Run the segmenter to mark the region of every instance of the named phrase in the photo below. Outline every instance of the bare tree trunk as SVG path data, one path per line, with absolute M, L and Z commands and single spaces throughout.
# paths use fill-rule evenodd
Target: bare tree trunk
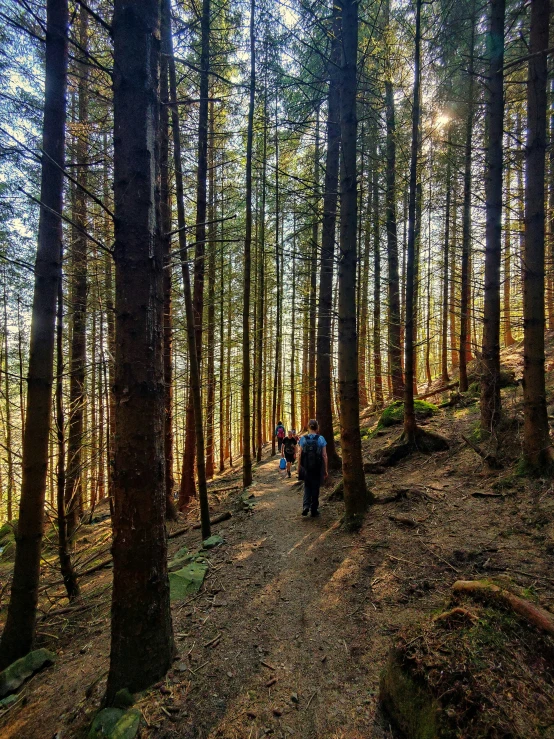
M 504 342 L 505 346 L 512 346 L 515 342 L 512 331 L 511 302 L 511 286 L 512 282 L 511 251 L 512 236 L 511 219 L 511 166 L 508 164 L 506 172 L 505 222 L 504 229 L 504 257 L 503 264 L 504 268 L 503 283 L 503 301 L 504 323 Z
M 5 405 L 5 447 L 7 467 L 6 501 L 7 505 L 7 521 L 13 521 L 13 498 L 15 485 L 12 440 L 12 424 L 11 413 L 10 384 L 9 380 L 10 374 L 9 364 L 8 341 L 9 328 L 8 323 L 7 292 L 7 274 L 6 267 L 4 267 L 3 304 L 3 327 L 4 349 L 4 383 Z
M 460 389 L 463 393 L 468 390 L 467 367 L 469 348 L 470 324 L 469 318 L 470 304 L 470 273 L 471 231 L 471 173 L 474 108 L 474 69 L 475 35 L 475 0 L 472 0 L 471 22 L 471 31 L 468 68 L 468 88 L 464 172 L 464 188 L 462 234 L 461 290 L 460 341 L 459 360 L 460 382 Z
M 420 131 L 420 74 L 421 16 L 422 0 L 416 0 L 415 52 L 414 57 L 414 80 L 412 114 L 412 130 L 408 214 L 408 232 L 406 278 L 405 321 L 405 376 L 404 399 L 404 435 L 407 443 L 414 444 L 417 430 L 414 406 L 414 287 L 415 247 L 418 236 L 417 232 L 416 213 L 418 156 Z
M 143 0 L 139 5 L 132 0 L 115 0 L 113 21 L 114 61 L 114 181 L 116 293 L 116 429 L 114 471 L 114 513 L 112 622 L 110 666 L 107 687 L 107 703 L 111 702 L 122 687 L 136 693 L 163 676 L 171 664 L 174 652 L 167 569 L 167 536 L 165 528 L 166 493 L 165 485 L 164 431 L 163 302 L 163 257 L 160 238 L 159 189 L 159 147 L 160 0 Z
M 491 433 L 497 425 L 501 414 L 500 379 L 500 291 L 502 203 L 503 198 L 502 181 L 503 162 L 504 100 L 503 77 L 505 0 L 490 0 L 489 69 L 486 127 L 488 134 L 486 194 L 486 243 L 482 358 L 484 370 L 481 382 L 481 431 Z
M 441 342 L 441 379 L 444 384 L 449 383 L 448 362 L 448 327 L 449 293 L 450 225 L 451 197 L 452 176 L 451 147 L 451 130 L 449 125 L 448 130 L 447 153 L 446 190 L 445 223 L 442 294 Z
M 60 564 L 60 569 L 69 600 L 73 600 L 79 596 L 80 590 L 72 563 L 69 549 L 70 545 L 68 534 L 68 524 L 65 500 L 65 465 L 66 459 L 65 448 L 63 400 L 63 290 L 62 281 L 60 280 L 58 290 L 56 337 L 57 358 L 56 363 L 56 388 L 55 397 L 56 419 L 56 431 L 58 447 L 57 474 L 57 513 L 58 535 L 58 553 Z
M 207 343 L 207 368 L 206 427 L 206 475 L 207 479 L 213 478 L 214 472 L 215 414 L 215 295 L 216 261 L 215 186 L 215 136 L 214 103 L 210 102 L 209 129 L 209 184 L 208 229 L 208 312 Z
M 344 484 L 345 520 L 348 527 L 354 528 L 360 525 L 372 497 L 366 487 L 362 458 L 359 415 L 358 370 L 358 355 L 356 325 L 356 267 L 357 211 L 356 153 L 357 135 L 356 95 L 357 89 L 358 6 L 346 0 L 339 0 L 342 17 L 341 112 L 341 182 L 339 288 L 338 365 L 342 462 Z
M 87 230 L 87 206 L 85 193 L 81 187 L 87 187 L 88 178 L 86 160 L 88 153 L 88 137 L 87 133 L 88 115 L 88 72 L 89 68 L 86 58 L 77 63 L 78 82 L 78 118 L 79 128 L 76 138 L 75 153 L 77 168 L 77 185 L 74 189 L 74 205 L 73 220 L 76 225 L 74 231 L 71 257 L 72 279 L 71 299 L 72 305 L 72 315 L 70 379 L 69 420 L 67 451 L 67 467 L 65 485 L 65 502 L 68 527 L 68 536 L 71 541 L 83 511 L 83 452 L 84 408 L 86 403 L 85 380 L 86 356 L 86 323 L 88 287 Z M 81 5 L 79 13 L 79 42 L 82 49 L 86 52 L 88 45 L 88 14 Z
M 373 318 L 373 354 L 375 385 L 375 407 L 382 408 L 384 401 L 383 394 L 381 348 L 381 313 L 380 308 L 381 294 L 381 261 L 379 231 L 379 202 L 377 160 L 377 149 L 375 146 L 373 162 L 372 177 L 373 229 L 374 283 Z
M 261 462 L 262 456 L 263 434 L 262 428 L 263 410 L 262 404 L 263 366 L 263 350 L 265 301 L 265 241 L 266 225 L 265 220 L 267 176 L 267 132 L 268 120 L 267 97 L 267 75 L 264 84 L 264 106 L 263 110 L 264 124 L 262 155 L 261 200 L 258 223 L 259 227 L 258 251 L 257 310 L 257 323 L 255 335 L 255 388 L 256 422 L 257 438 L 253 438 L 253 442 L 256 449 L 256 461 Z M 267 64 L 267 52 L 265 63 Z
M 388 326 L 389 364 L 392 383 L 392 392 L 393 400 L 402 398 L 403 390 L 403 383 L 401 353 L 400 318 L 400 302 L 396 205 L 396 138 L 395 109 L 392 82 L 388 79 L 385 84 L 386 120 L 387 127 L 386 142 L 386 194 L 385 198 L 387 239 L 388 281 L 388 297 L 389 309 Z
M 320 110 L 318 105 L 316 109 L 315 137 L 313 171 L 315 196 L 313 204 L 309 286 L 309 332 L 308 355 L 308 416 L 314 419 L 316 411 L 316 343 L 317 295 L 316 291 L 317 285 L 317 256 L 319 236 L 319 159 L 320 155 L 319 150 Z
M 67 43 L 68 8 L 66 0 L 47 0 L 47 11 L 44 120 L 43 125 L 43 155 L 41 159 L 41 202 L 30 342 L 26 425 L 23 443 L 23 472 L 14 569 L 7 618 L 0 642 L 0 670 L 30 651 L 34 638 L 43 527 L 43 515 L 48 459 L 48 445 L 51 417 L 56 308 L 58 288 L 61 277 L 61 260 L 63 189 L 63 175 L 65 140 L 67 72 L 68 50 Z
M 547 414 L 544 365 L 545 361 L 544 333 L 545 329 L 545 172 L 547 89 L 547 55 L 542 52 L 548 48 L 550 7 L 550 0 L 534 0 L 531 6 L 529 61 L 527 91 L 528 100 L 527 119 L 525 201 L 524 301 L 524 366 L 523 377 L 524 399 L 524 456 L 527 466 L 533 471 L 552 463 L 552 451 Z
M 327 144 L 323 200 L 323 212 L 317 334 L 316 381 L 316 412 L 322 434 L 327 441 L 327 451 L 329 467 L 333 469 L 339 469 L 342 462 L 336 451 L 333 426 L 331 387 L 331 364 L 333 287 L 338 189 L 340 146 L 340 113 L 341 17 L 339 4 L 334 4 L 329 72 L 327 135 Z M 296 375 L 294 366 L 292 366 L 292 382 Z
M 173 469 L 174 461 L 173 416 L 173 353 L 172 278 L 172 272 L 170 250 L 170 234 L 172 222 L 171 211 L 171 197 L 169 175 L 169 90 L 168 80 L 171 26 L 170 9 L 165 1 L 162 5 L 161 25 L 161 46 L 162 54 L 160 68 L 160 97 L 161 101 L 160 112 L 160 211 L 161 223 L 160 234 L 164 268 L 163 273 L 163 354 L 164 376 L 164 430 L 166 516 L 168 520 L 177 521 L 177 511 L 173 499 L 175 482 Z
M 367 378 L 368 322 L 369 298 L 369 272 L 371 237 L 371 230 L 372 194 L 368 178 L 368 192 L 366 200 L 366 208 L 363 231 L 364 235 L 363 244 L 364 249 L 363 256 L 363 262 L 360 266 L 359 278 L 361 282 L 361 289 L 359 293 L 358 317 L 359 335 L 359 382 L 360 404 L 363 409 L 369 405 L 368 398 Z
M 255 0 L 251 0 L 250 7 L 250 80 L 246 164 L 246 210 L 244 260 L 243 302 L 243 328 L 242 407 L 243 487 L 248 487 L 252 482 L 252 461 L 250 449 L 250 415 L 251 411 L 250 394 L 251 369 L 250 364 L 250 309 L 251 255 L 252 225 L 252 166 L 253 126 L 255 99 L 256 78 L 255 55 Z
M 282 271 L 281 246 L 279 234 L 280 201 L 279 178 L 279 137 L 277 100 L 276 99 L 275 118 L 275 157 L 276 161 L 275 172 L 275 199 L 276 217 L 275 254 L 276 286 L 276 321 L 275 358 L 273 380 L 271 425 L 271 455 L 274 456 L 276 452 L 276 441 L 274 432 L 277 422 L 277 414 L 279 379 L 281 371 L 282 339 Z M 294 341 L 295 283 L 294 262 L 293 263 L 293 295 L 291 316 L 292 328 L 292 344 L 291 348 L 293 359 L 295 350 Z M 294 420 L 294 387 L 291 391 L 292 410 L 291 417 Z M 291 383 L 294 383 L 295 374 L 291 371 Z M 294 423 L 291 419 L 292 426 L 294 429 Z M 293 260 L 295 255 L 293 249 Z

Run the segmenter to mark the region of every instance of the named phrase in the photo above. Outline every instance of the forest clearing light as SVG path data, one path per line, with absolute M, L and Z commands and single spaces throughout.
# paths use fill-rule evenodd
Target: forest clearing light
M 446 126 L 450 121 L 450 116 L 446 114 L 443 113 L 438 115 L 435 122 L 437 127 L 442 128 Z

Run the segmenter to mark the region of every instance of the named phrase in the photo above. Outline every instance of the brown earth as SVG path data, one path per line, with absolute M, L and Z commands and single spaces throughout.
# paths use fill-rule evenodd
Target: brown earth
M 414 455 L 383 474 L 366 478 L 377 499 L 359 535 L 341 529 L 342 501 L 323 501 L 319 519 L 301 517 L 301 493 L 298 482 L 282 478 L 275 459 L 266 458 L 256 469 L 252 490 L 256 504 L 252 511 L 237 510 L 236 491 L 212 498 L 215 511 L 233 509 L 233 518 L 213 528 L 226 542 L 208 555 L 212 565 L 201 593 L 173 606 L 173 621 L 179 655 L 166 679 L 137 700 L 144 717 L 140 737 L 258 739 L 264 736 L 330 739 L 382 738 L 396 736 L 378 704 L 379 678 L 397 630 L 442 608 L 454 580 L 504 574 L 523 587 L 530 588 L 547 609 L 554 603 L 554 501 L 552 481 L 520 478 L 514 472 L 520 447 L 518 420 L 506 424 L 500 446 L 505 468 L 492 471 L 460 438 L 474 434 L 478 424 L 478 402 L 465 407 L 443 410 L 425 426 L 449 437 L 451 450 L 431 456 Z M 81 737 L 100 704 L 108 666 L 110 571 L 103 569 L 84 579 L 82 611 L 67 612 L 61 586 L 50 586 L 40 606 L 47 614 L 39 624 L 39 644 L 59 652 L 56 665 L 37 675 L 22 689 L 20 700 L 0 717 L 0 737 L 24 739 Z M 200 532 L 192 530 L 170 541 L 170 556 L 185 543 L 192 551 L 200 546 Z M 82 548 L 109 534 L 108 520 L 86 528 Z M 504 402 L 513 419 L 520 414 L 521 388 L 504 390 Z M 367 454 L 396 437 L 398 430 L 391 428 L 365 444 Z M 99 552 L 83 569 L 103 560 L 107 555 Z M 389 516 L 408 517 L 414 525 L 405 525 Z M 220 488 L 238 481 L 221 477 Z M 57 576 L 47 568 L 46 581 Z M 396 502 L 381 502 L 396 493 Z

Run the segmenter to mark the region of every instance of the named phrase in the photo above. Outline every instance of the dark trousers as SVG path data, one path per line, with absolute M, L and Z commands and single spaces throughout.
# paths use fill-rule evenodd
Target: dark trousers
M 317 512 L 319 503 L 320 480 L 306 479 L 304 482 L 304 486 L 303 509 L 310 509 L 312 513 Z
M 277 437 L 278 446 L 278 450 L 280 454 L 283 442 L 283 438 Z

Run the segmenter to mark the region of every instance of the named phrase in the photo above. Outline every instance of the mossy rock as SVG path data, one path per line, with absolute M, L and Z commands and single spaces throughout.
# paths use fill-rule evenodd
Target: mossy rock
M 383 428 L 402 423 L 404 416 L 404 402 L 399 400 L 394 402 L 385 408 L 382 412 L 378 423 L 377 428 Z M 420 420 L 431 417 L 438 412 L 437 406 L 422 400 L 414 400 L 414 407 L 416 419 Z
M 191 554 L 186 546 L 183 546 L 175 553 L 172 559 L 168 564 L 168 572 L 174 572 L 182 568 L 195 556 Z
M 435 700 L 426 688 L 410 675 L 409 669 L 403 663 L 401 654 L 395 651 L 391 653 L 386 667 L 382 675 L 380 686 L 380 699 L 383 706 L 401 732 L 410 739 L 434 739 L 440 736 L 440 719 L 441 707 L 439 702 Z
M 136 709 L 132 709 L 125 711 L 119 708 L 105 708 L 96 715 L 86 739 L 134 739 L 138 732 L 141 716 L 141 712 Z
M 206 550 L 212 549 L 219 546 L 224 542 L 223 538 L 219 535 L 213 535 L 203 541 L 202 548 Z
M 39 670 L 46 666 L 53 664 L 56 658 L 54 653 L 46 649 L 43 648 L 33 651 L 8 666 L 4 671 L 0 673 L 0 698 L 15 691 L 31 676 Z
M 187 597 L 194 594 L 200 590 L 208 570 L 208 562 L 201 557 L 197 557 L 185 567 L 169 574 L 170 596 L 170 601 L 182 600 Z
M 17 522 L 13 522 L 11 523 L 5 523 L 0 529 L 0 557 L 4 560 L 13 560 L 15 553 L 15 535 Z

